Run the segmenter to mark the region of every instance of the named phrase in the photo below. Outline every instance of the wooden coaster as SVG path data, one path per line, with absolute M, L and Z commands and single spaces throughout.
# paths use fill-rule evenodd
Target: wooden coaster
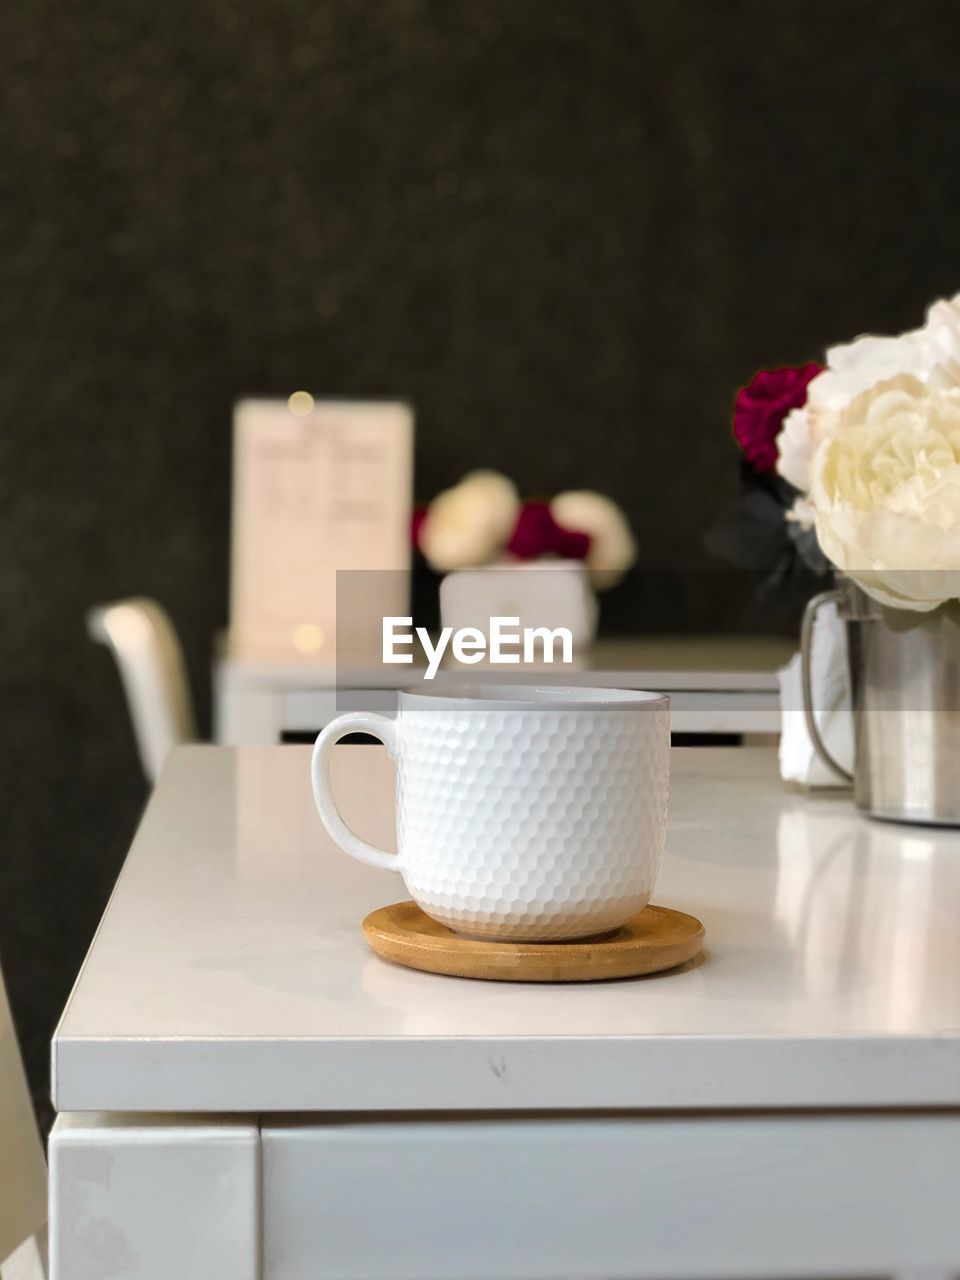
M 527 982 L 581 982 L 652 974 L 674 967 L 696 956 L 702 950 L 705 933 L 700 920 L 681 912 L 651 905 L 615 932 L 593 939 L 565 942 L 484 941 L 463 937 L 430 918 L 411 900 L 378 909 L 364 919 L 362 928 L 369 944 L 377 954 L 400 965 L 443 975 L 489 980 Z

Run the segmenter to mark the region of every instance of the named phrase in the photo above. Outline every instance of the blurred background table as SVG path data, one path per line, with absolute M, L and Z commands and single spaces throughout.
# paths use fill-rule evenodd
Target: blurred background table
M 655 635 L 643 637 L 599 639 L 580 665 L 545 668 L 535 677 L 560 683 L 648 689 L 670 694 L 673 733 L 707 735 L 775 734 L 780 728 L 777 669 L 790 659 L 796 647 L 792 640 L 766 636 Z M 236 654 L 224 641 L 214 663 L 214 740 L 225 745 L 269 745 L 313 735 L 347 706 L 362 705 L 389 711 L 393 691 L 415 682 L 421 668 L 337 665 L 287 653 Z M 510 668 L 488 667 L 438 674 L 437 680 L 510 679 Z

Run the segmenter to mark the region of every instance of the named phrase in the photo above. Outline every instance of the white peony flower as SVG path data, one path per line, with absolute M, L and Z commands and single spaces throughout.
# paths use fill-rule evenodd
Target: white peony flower
M 619 507 L 609 498 L 591 491 L 569 491 L 556 496 L 550 504 L 550 511 L 557 523 L 565 528 L 588 534 L 592 540 L 586 561 L 594 587 L 602 591 L 617 584 L 636 559 L 636 544 L 628 522 Z
M 829 348 L 826 355 L 827 368 L 809 383 L 805 407 L 788 413 L 777 440 L 779 474 L 804 493 L 810 488 L 810 468 L 814 450 L 832 429 L 836 418 L 854 399 L 878 384 L 908 373 L 927 386 L 943 389 L 960 385 L 960 293 L 951 298 L 939 300 L 929 307 L 923 327 L 895 336 L 864 335 L 849 343 Z
M 867 335 L 859 337 L 850 343 L 828 348 L 826 355 L 827 369 L 809 383 L 807 402 L 814 412 L 838 412 L 845 408 L 854 398 L 878 383 L 904 373 L 911 373 L 921 378 L 925 368 L 924 344 L 918 339 L 921 331 L 915 330 L 895 337 Z
M 778 454 L 777 469 L 780 475 L 796 488 L 804 492 L 810 487 L 810 470 L 814 449 L 814 444 L 808 410 L 804 408 L 791 410 L 786 416 L 776 441 Z
M 960 293 L 952 299 L 936 301 L 928 310 L 925 324 L 920 333 L 926 361 L 927 376 L 920 379 L 930 385 L 943 387 L 960 385 Z
M 816 418 L 822 412 L 840 412 L 856 397 L 877 384 L 903 374 L 912 374 L 922 383 L 937 387 L 960 386 L 960 293 L 949 299 L 939 300 L 929 307 L 923 327 L 895 336 L 864 335 L 851 342 L 829 348 L 826 354 L 827 369 L 809 383 L 807 405 L 811 412 L 813 431 L 817 435 Z
M 445 571 L 485 565 L 496 559 L 513 531 L 519 509 L 519 501 L 515 485 L 504 476 L 492 470 L 478 470 L 467 475 L 455 486 L 439 494 L 429 506 L 419 535 L 420 547 L 434 570 Z
M 826 556 L 881 604 L 924 612 L 960 595 L 960 387 L 940 388 L 925 386 L 917 376 L 902 375 L 869 388 L 832 417 L 814 454 L 810 495 L 819 543 Z

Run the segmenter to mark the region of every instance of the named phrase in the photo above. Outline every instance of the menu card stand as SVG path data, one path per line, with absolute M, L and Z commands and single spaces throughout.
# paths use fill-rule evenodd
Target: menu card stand
M 306 656 L 332 662 L 337 654 L 337 571 L 377 571 L 376 615 L 409 612 L 410 523 L 412 490 L 413 412 L 404 402 L 315 400 L 305 413 L 295 413 L 285 400 L 244 399 L 235 406 L 229 648 L 231 652 Z M 369 645 L 380 630 L 352 617 L 340 632 L 340 647 L 348 634 Z

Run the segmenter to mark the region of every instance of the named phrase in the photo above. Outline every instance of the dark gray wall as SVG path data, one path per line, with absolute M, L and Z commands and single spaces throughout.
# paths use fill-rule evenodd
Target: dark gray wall
M 826 339 L 916 322 L 928 297 L 960 287 L 960 78 L 956 72 L 960 10 L 947 0 L 384 0 L 109 0 L 101 4 L 11 0 L 0 9 L 0 771 L 0 944 L 37 1095 L 46 1093 L 46 1041 L 111 885 L 144 797 L 116 677 L 106 656 L 86 643 L 80 619 L 89 602 L 137 591 L 160 597 L 184 633 L 196 694 L 207 716 L 210 635 L 225 620 L 230 402 L 244 390 L 406 394 L 419 406 L 418 492 L 424 498 L 474 464 L 503 467 L 530 493 L 584 483 L 613 493 L 636 523 L 643 567 L 676 573 L 632 580 L 606 603 L 609 627 L 713 628 L 757 625 L 744 584 L 712 568 L 701 535 L 737 488 L 726 422 L 732 389 L 759 365 L 809 359 Z

